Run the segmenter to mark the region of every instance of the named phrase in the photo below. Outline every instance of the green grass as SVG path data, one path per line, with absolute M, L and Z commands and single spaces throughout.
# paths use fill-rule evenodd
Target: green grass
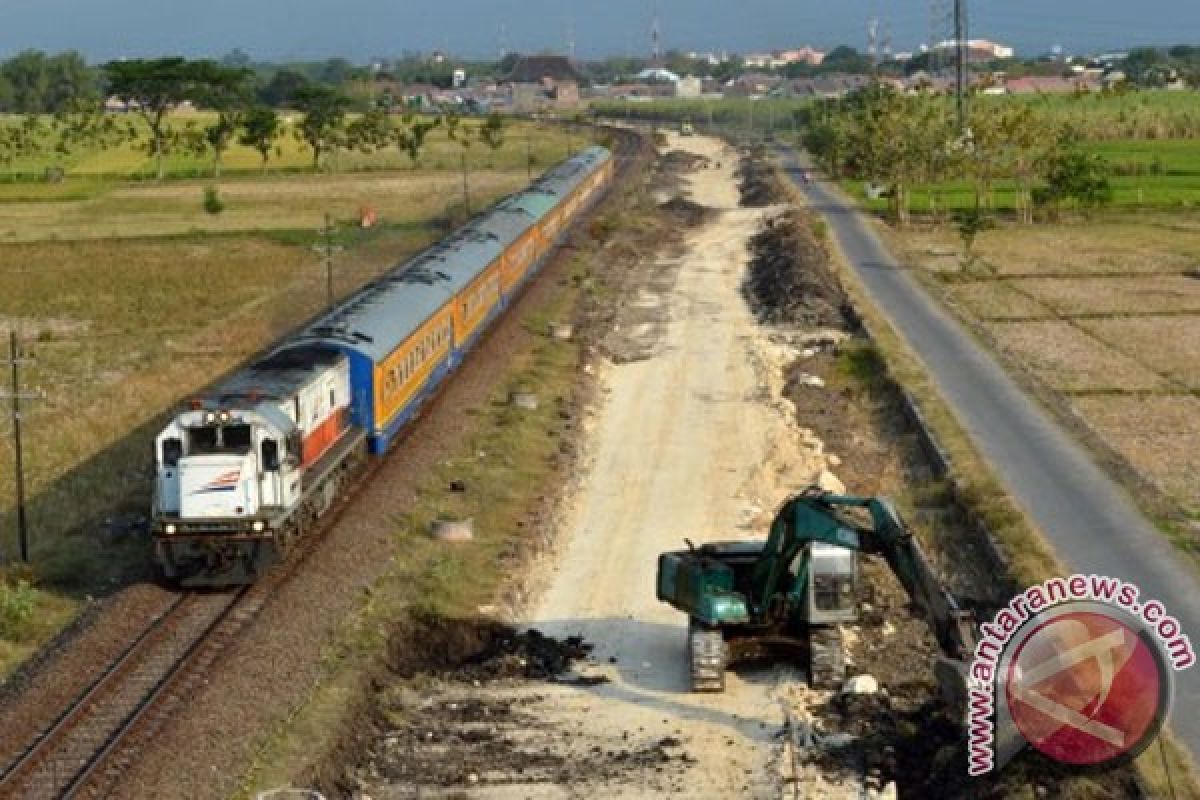
M 1185 209 L 1200 206 L 1200 140 L 1129 140 L 1086 142 L 1081 149 L 1106 157 L 1114 169 L 1110 181 L 1114 191 L 1113 205 L 1119 208 Z M 912 189 L 910 210 L 916 214 L 972 208 L 975 202 L 975 186 L 965 179 L 931 184 L 919 184 Z M 1003 178 L 994 183 L 990 197 L 991 208 L 1011 212 L 1016 207 L 1015 183 Z M 886 198 L 871 199 L 866 196 L 864 180 L 844 180 L 841 187 L 867 209 L 883 212 L 888 208 Z

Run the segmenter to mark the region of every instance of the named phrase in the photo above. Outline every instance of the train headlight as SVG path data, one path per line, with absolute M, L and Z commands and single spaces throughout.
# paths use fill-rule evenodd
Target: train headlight
M 260 533 L 264 531 L 266 526 L 264 522 L 260 520 L 255 520 L 252 524 L 252 531 Z
M 174 524 L 168 524 L 164 526 L 164 533 L 168 535 L 174 535 L 177 531 L 177 526 Z
M 216 413 L 212 411 L 208 411 L 204 416 L 204 422 L 210 425 L 215 423 L 217 419 Z
M 221 410 L 219 416 L 219 418 L 222 423 L 226 423 L 230 421 L 230 413 L 226 410 Z

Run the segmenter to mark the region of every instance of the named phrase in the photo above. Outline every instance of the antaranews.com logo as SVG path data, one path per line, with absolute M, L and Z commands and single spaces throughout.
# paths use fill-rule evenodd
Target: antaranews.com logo
M 991 623 L 984 623 L 968 676 L 968 773 L 974 777 L 1004 766 L 1027 743 L 1057 761 L 1078 765 L 1101 765 L 1138 754 L 1158 735 L 1171 704 L 1174 672 L 1190 668 L 1196 661 L 1190 639 L 1158 600 L 1141 601 L 1138 587 L 1119 579 L 1093 574 L 1050 579 L 1015 596 Z

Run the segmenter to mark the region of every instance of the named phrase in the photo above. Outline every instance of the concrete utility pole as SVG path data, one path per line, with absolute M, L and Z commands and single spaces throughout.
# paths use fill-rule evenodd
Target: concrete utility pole
M 327 307 L 332 308 L 334 301 L 334 283 L 333 260 L 335 254 L 341 252 L 344 248 L 333 243 L 333 237 L 335 230 L 331 215 L 327 212 L 324 216 L 324 226 L 321 231 L 324 240 L 323 244 L 312 249 L 323 256 L 326 272 L 326 283 Z
M 956 103 L 957 119 L 960 133 L 965 133 L 967 129 L 967 110 L 966 106 L 968 45 L 967 38 L 967 17 L 966 0 L 955 0 L 954 11 L 955 44 L 956 58 Z
M 19 549 L 21 561 L 29 563 L 28 526 L 25 499 L 21 421 L 22 417 L 21 400 L 41 399 L 41 394 L 36 392 L 21 392 L 19 368 L 22 364 L 32 363 L 32 359 L 21 357 L 17 334 L 14 329 L 10 334 L 10 356 L 9 363 L 11 370 L 11 391 L 6 393 L 0 390 L 0 398 L 7 397 L 11 402 L 11 413 L 14 445 L 15 465 L 15 492 Z

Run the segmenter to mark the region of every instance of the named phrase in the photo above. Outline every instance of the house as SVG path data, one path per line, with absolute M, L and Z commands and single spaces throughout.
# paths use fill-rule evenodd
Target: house
M 694 76 L 687 76 L 682 78 L 674 84 L 674 90 L 675 96 L 683 98 L 695 98 L 702 95 L 704 88 L 704 82 L 702 78 Z
M 568 58 L 561 56 L 530 56 L 520 58 L 504 81 L 510 89 L 513 107 L 518 110 L 527 111 L 549 107 L 574 108 L 580 103 L 580 84 L 583 78 L 575 69 Z

